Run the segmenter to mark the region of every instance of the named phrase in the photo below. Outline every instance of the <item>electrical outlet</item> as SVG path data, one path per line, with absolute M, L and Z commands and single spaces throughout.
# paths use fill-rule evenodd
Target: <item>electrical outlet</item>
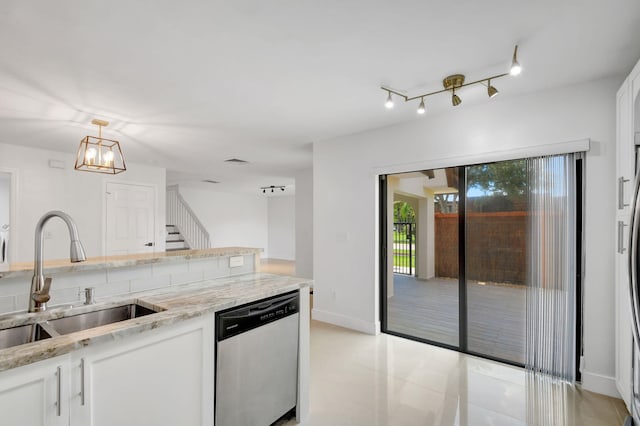
M 242 256 L 231 256 L 229 259 L 229 266 L 230 268 L 239 267 L 244 265 L 244 257 Z

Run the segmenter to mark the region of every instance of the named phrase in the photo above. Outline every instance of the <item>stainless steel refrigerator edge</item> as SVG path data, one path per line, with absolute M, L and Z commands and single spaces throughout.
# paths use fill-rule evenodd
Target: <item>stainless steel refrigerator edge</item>
M 634 186 L 634 195 L 631 212 L 629 239 L 629 291 L 631 306 L 632 327 L 633 337 L 632 371 L 631 416 L 625 422 L 625 426 L 636 425 L 640 425 L 640 316 L 640 290 L 638 287 L 638 274 L 640 271 L 639 244 L 640 220 L 640 198 L 639 194 L 640 188 L 640 166 L 638 163 L 640 160 L 640 148 L 637 144 L 635 148 L 636 166 L 636 174 Z

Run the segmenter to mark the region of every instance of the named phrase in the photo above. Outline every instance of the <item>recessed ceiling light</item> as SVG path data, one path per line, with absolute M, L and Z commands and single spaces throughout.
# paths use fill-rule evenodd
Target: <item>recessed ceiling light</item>
M 226 163 L 238 165 L 245 165 L 250 163 L 248 161 L 236 158 L 233 158 L 225 160 Z

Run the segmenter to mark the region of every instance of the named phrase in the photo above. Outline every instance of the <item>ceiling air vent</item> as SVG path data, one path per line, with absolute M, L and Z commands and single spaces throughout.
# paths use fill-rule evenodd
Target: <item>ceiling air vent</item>
M 207 183 L 213 184 L 217 184 L 221 182 L 213 180 L 207 179 L 203 180 L 202 181 L 202 182 Z
M 247 161 L 236 158 L 233 158 L 225 160 L 226 163 L 234 164 L 238 165 L 242 165 L 249 164 L 249 162 Z

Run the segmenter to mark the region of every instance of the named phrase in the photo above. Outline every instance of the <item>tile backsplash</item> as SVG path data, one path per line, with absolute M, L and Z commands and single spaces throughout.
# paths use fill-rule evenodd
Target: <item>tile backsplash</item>
M 191 283 L 216 278 L 237 275 L 256 271 L 254 254 L 244 255 L 244 265 L 230 269 L 230 256 L 190 259 L 175 262 L 122 267 L 114 267 L 96 270 L 51 274 L 44 270 L 44 275 L 52 277 L 49 306 L 84 303 L 84 287 L 95 287 L 96 302 L 105 297 L 133 294 L 142 291 Z M 0 314 L 27 311 L 31 280 L 30 276 L 7 277 L 0 279 Z

